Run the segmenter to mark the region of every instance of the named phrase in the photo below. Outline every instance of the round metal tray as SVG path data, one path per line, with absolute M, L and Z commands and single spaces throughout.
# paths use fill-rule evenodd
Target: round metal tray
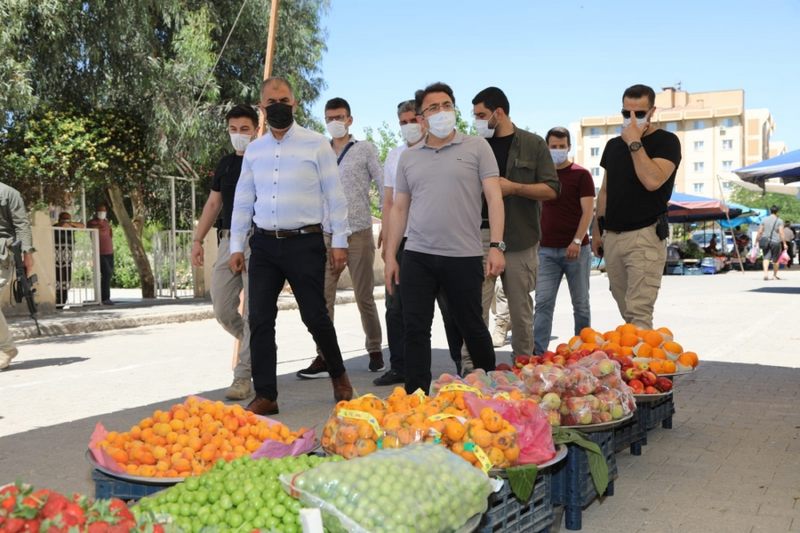
M 578 429 L 587 432 L 601 431 L 613 428 L 633 418 L 634 414 L 631 413 L 620 419 L 602 423 L 582 425 L 567 425 L 554 427 L 553 429 L 563 428 L 566 429 Z
M 566 458 L 568 451 L 568 447 L 564 444 L 560 444 L 556 446 L 556 453 L 553 458 L 543 463 L 537 465 L 538 469 L 541 470 L 556 464 Z M 504 468 L 492 468 L 488 473 L 489 476 L 498 477 L 506 479 L 507 475 Z M 517 466 L 527 466 L 525 465 L 514 465 Z
M 658 377 L 674 377 L 686 375 L 694 373 L 697 369 L 696 367 L 691 370 L 679 371 L 672 373 L 667 373 L 657 374 Z

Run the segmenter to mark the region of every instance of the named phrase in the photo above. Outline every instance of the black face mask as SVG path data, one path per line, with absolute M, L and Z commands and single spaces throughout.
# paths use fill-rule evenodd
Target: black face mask
M 280 130 L 288 128 L 293 123 L 293 109 L 291 105 L 280 102 L 276 102 L 266 107 L 267 121 L 270 127 Z

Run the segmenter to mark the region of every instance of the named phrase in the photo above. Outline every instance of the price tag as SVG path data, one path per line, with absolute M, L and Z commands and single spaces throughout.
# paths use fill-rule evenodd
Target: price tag
M 344 418 L 347 418 L 365 421 L 371 426 L 377 436 L 380 437 L 384 434 L 374 416 L 368 413 L 362 411 L 346 409 L 342 409 L 337 412 L 337 416 Z
M 508 392 L 501 391 L 497 392 L 494 396 L 494 398 L 498 398 L 511 401 L 511 397 Z
M 418 397 L 421 403 L 424 403 L 426 400 L 426 395 L 424 391 L 420 388 L 419 388 L 413 392 L 412 395 L 414 395 Z
M 441 388 L 440 392 L 458 391 L 459 392 L 468 392 L 476 394 L 478 397 L 482 397 L 482 393 L 476 388 L 465 384 L 459 383 L 450 383 Z
M 464 450 L 473 452 L 481 465 L 482 469 L 486 474 L 493 466 L 489 458 L 483 449 L 479 446 L 473 442 L 469 441 L 464 443 Z

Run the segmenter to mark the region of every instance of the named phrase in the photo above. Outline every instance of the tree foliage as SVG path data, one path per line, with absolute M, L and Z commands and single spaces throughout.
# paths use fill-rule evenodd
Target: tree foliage
M 755 191 L 751 191 L 734 185 L 734 190 L 731 195 L 731 200 L 752 208 L 767 209 L 776 204 L 780 209 L 780 217 L 784 220 L 788 220 L 794 222 L 800 221 L 800 200 L 794 197 L 788 195 L 776 193 L 764 193 Z

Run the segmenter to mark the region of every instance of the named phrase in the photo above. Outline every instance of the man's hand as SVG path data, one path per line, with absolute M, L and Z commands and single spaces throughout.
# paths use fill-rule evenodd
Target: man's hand
M 593 254 L 597 257 L 603 257 L 603 253 L 600 252 L 600 248 L 602 247 L 602 238 L 599 232 L 593 232 L 592 241 L 591 245 Z
M 399 277 L 400 271 L 399 265 L 395 257 L 391 257 L 385 262 L 384 273 L 384 279 L 386 290 L 390 295 L 394 295 L 394 286 L 399 285 L 400 281 Z
M 505 266 L 505 258 L 503 252 L 496 248 L 490 248 L 487 258 L 485 272 L 485 277 L 498 277 L 504 272 Z
M 329 261 L 331 269 L 335 275 L 340 274 L 344 269 L 347 263 L 347 256 L 348 252 L 346 248 L 330 248 Z
M 499 181 L 503 197 L 515 194 L 519 188 L 520 185 L 507 179 L 503 177 L 499 177 Z
M 649 127 L 649 123 L 653 110 L 652 108 L 645 117 L 639 121 L 637 119 L 634 112 L 631 112 L 631 121 L 628 127 L 624 128 L 621 132 L 621 136 L 624 142 L 628 145 L 633 142 L 640 142 L 645 133 Z
M 25 268 L 27 277 L 33 273 L 34 262 L 32 253 L 27 252 L 23 254 L 23 264 Z
M 203 247 L 202 242 L 195 240 L 192 247 L 191 254 L 191 262 L 194 267 L 199 267 L 203 266 L 204 262 L 204 251 Z
M 245 260 L 244 253 L 240 252 L 232 253 L 229 262 L 229 266 L 230 270 L 234 273 L 246 272 Z
M 577 259 L 580 253 L 580 245 L 578 245 L 573 242 L 571 242 L 568 246 L 566 250 L 566 256 L 567 260 L 573 260 Z

